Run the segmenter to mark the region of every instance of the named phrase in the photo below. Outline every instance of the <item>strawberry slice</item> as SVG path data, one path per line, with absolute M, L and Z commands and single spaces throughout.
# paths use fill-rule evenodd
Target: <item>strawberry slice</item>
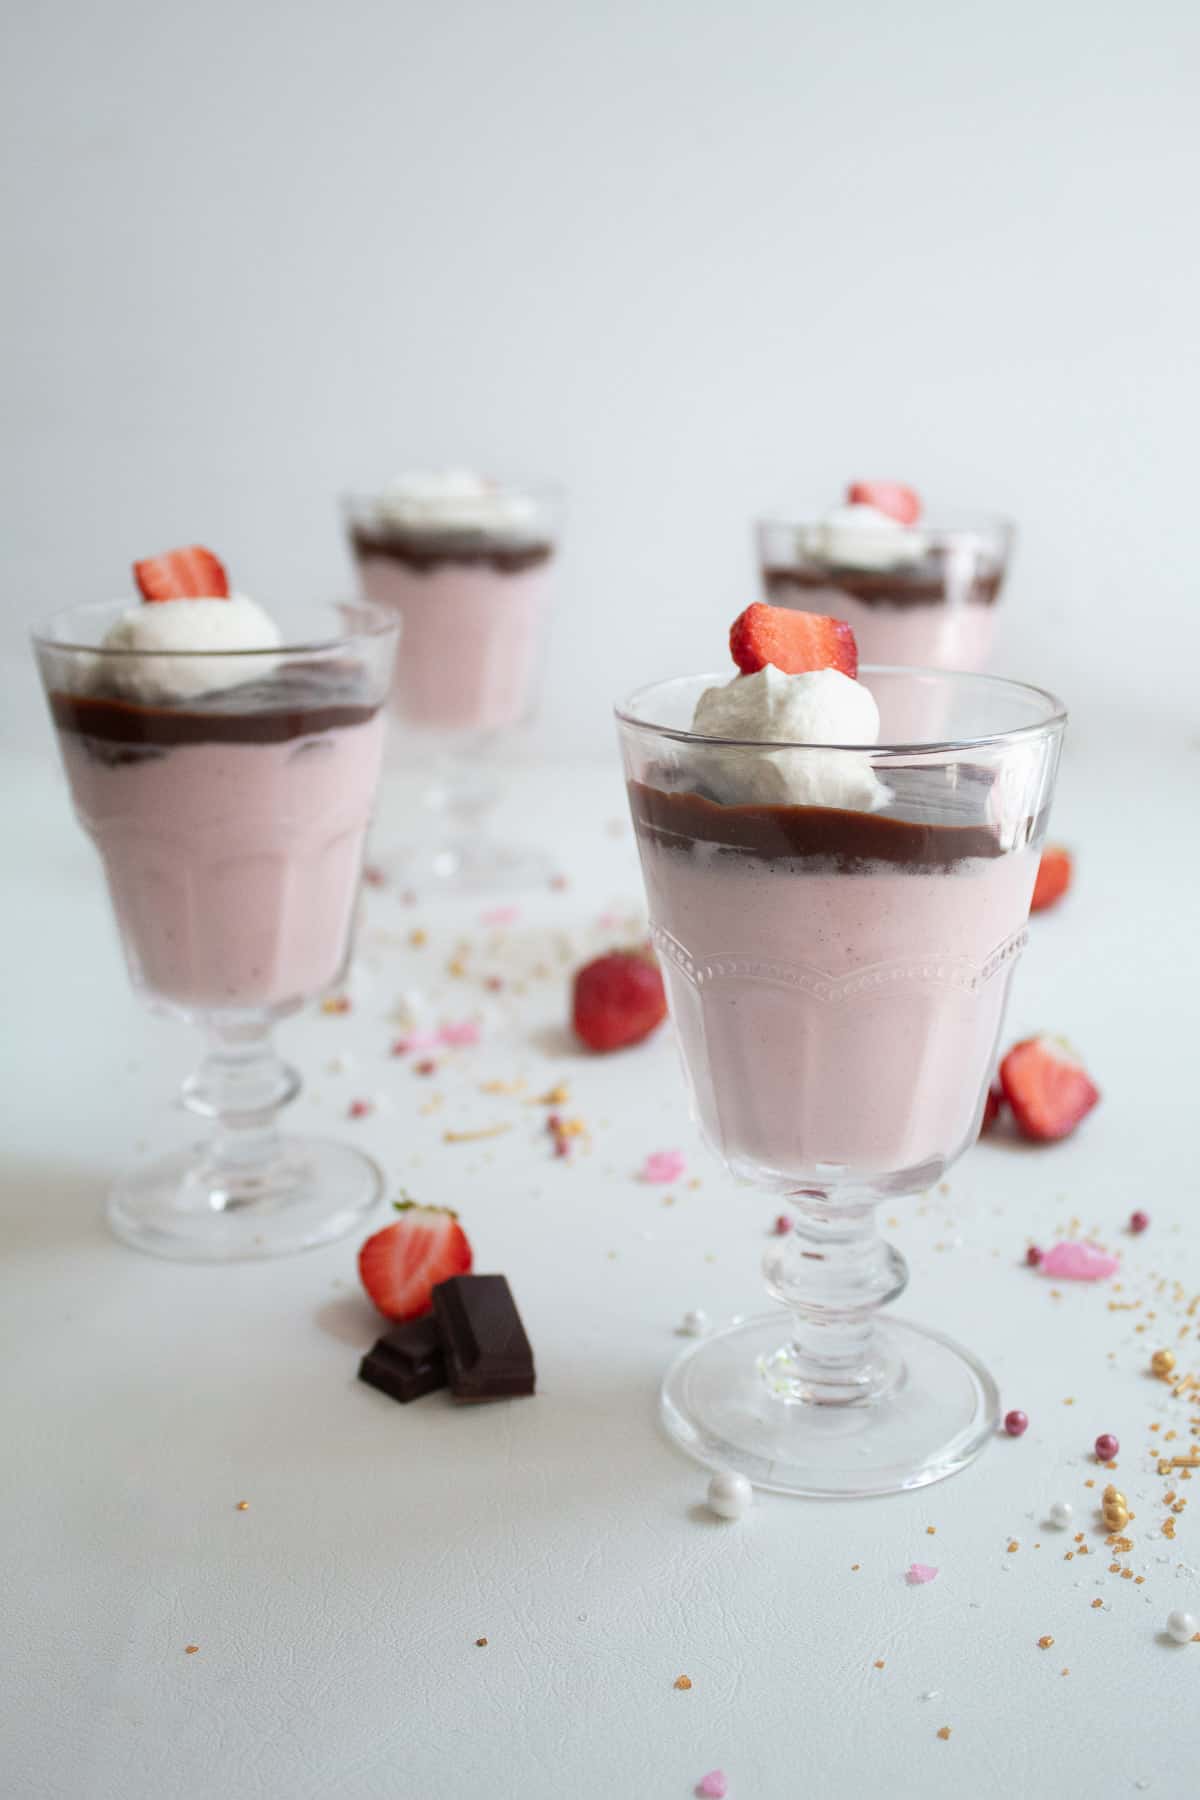
M 632 1045 L 646 1038 L 664 1018 L 667 1010 L 662 975 L 651 952 L 614 951 L 592 960 L 576 973 L 573 991 L 573 1023 L 576 1034 L 591 1050 L 606 1052 Z
M 366 1240 L 359 1253 L 359 1272 L 366 1292 L 379 1311 L 390 1320 L 406 1321 L 431 1311 L 433 1286 L 446 1279 L 472 1271 L 472 1250 L 454 1211 L 408 1201 L 395 1203 L 400 1218 Z
M 1073 862 L 1070 852 L 1061 846 L 1047 846 L 1042 855 L 1031 902 L 1031 913 L 1046 909 L 1057 903 L 1067 891 L 1071 883 L 1073 871 Z
M 189 546 L 138 561 L 133 566 L 134 579 L 145 602 L 160 602 L 183 598 L 228 598 L 229 586 L 224 566 L 212 552 L 200 546 Z
M 743 674 L 752 674 L 771 664 L 784 673 L 793 674 L 833 668 L 854 679 L 857 675 L 859 653 L 851 626 L 832 617 L 754 603 L 739 615 L 730 630 L 730 648 L 733 659 Z
M 1100 1093 L 1065 1041 L 1040 1035 L 1017 1043 L 1002 1060 L 999 1073 L 1001 1087 L 1020 1131 L 1026 1137 L 1039 1142 L 1057 1141 L 1068 1136 L 1100 1100 Z
M 902 484 L 888 481 L 856 481 L 847 486 L 848 503 L 869 505 L 904 525 L 914 525 L 921 516 L 922 503 L 916 491 Z

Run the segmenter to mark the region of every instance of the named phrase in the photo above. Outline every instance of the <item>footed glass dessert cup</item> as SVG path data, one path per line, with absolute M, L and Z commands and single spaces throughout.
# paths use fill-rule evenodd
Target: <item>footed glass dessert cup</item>
M 289 641 L 274 651 L 154 651 L 103 648 L 104 635 L 127 608 L 122 601 L 60 613 L 34 634 L 34 646 L 77 816 L 101 856 L 132 982 L 150 1002 L 205 1029 L 209 1053 L 183 1087 L 183 1105 L 215 1126 L 208 1140 L 144 1164 L 116 1180 L 107 1214 L 116 1236 L 140 1249 L 172 1259 L 222 1261 L 283 1254 L 334 1240 L 351 1231 L 382 1195 L 382 1173 L 361 1151 L 319 1138 L 280 1134 L 276 1115 L 300 1090 L 300 1076 L 272 1049 L 272 1026 L 341 978 L 348 960 L 365 840 L 379 778 L 397 624 L 391 616 L 361 603 L 294 611 Z
M 650 916 L 694 1111 L 705 1140 L 730 1172 L 791 1206 L 795 1226 L 764 1257 L 773 1311 L 720 1329 L 681 1355 L 660 1392 L 662 1417 L 673 1439 L 705 1466 L 741 1472 L 760 1488 L 809 1496 L 868 1496 L 921 1486 L 953 1474 L 978 1454 L 998 1426 L 998 1389 L 974 1356 L 931 1329 L 883 1313 L 906 1287 L 906 1263 L 876 1232 L 876 1206 L 935 1184 L 977 1137 L 1013 969 L 1022 948 L 1066 716 L 1052 694 L 985 676 L 866 667 L 859 675 L 880 706 L 882 742 L 869 748 L 755 743 L 700 737 L 690 729 L 697 697 L 726 677 L 680 678 L 638 692 L 617 713 Z M 886 805 L 870 812 L 787 802 L 787 791 L 862 792 L 864 771 L 887 785 Z M 907 729 L 923 716 L 936 722 L 936 737 L 912 739 Z
M 344 514 L 361 590 L 369 601 L 391 612 L 401 622 L 403 651 L 396 665 L 391 701 L 394 722 L 390 741 L 403 768 L 424 770 L 421 805 L 428 819 L 427 842 L 407 847 L 395 872 L 416 884 L 429 880 L 445 891 L 477 892 L 534 885 L 550 872 L 546 856 L 521 843 L 501 843 L 486 830 L 503 787 L 496 761 L 535 715 L 542 676 L 562 511 L 561 493 L 547 484 L 481 483 L 476 493 L 422 491 L 419 498 L 357 495 L 345 499 Z

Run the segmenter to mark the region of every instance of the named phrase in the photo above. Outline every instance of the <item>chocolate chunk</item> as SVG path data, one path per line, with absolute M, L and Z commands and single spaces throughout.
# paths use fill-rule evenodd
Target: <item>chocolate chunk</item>
M 440 1331 L 451 1391 L 456 1401 L 473 1402 L 532 1394 L 535 1390 L 535 1372 L 532 1351 L 505 1276 L 499 1275 L 461 1275 L 433 1287 L 434 1314 Z
M 400 1325 L 380 1339 L 362 1359 L 358 1377 L 403 1404 L 446 1385 L 447 1375 L 437 1324 L 433 1316 L 429 1315 Z

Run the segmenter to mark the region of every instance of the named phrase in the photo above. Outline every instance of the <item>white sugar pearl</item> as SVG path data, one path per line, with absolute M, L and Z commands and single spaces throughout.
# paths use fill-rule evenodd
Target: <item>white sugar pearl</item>
M 741 1519 L 753 1503 L 753 1489 L 748 1479 L 738 1473 L 721 1471 L 713 1475 L 708 1485 L 707 1498 L 710 1509 L 720 1517 L 728 1519 Z
M 1170 1611 L 1166 1620 L 1166 1632 L 1176 1642 L 1182 1644 L 1189 1642 L 1200 1629 L 1200 1625 L 1195 1616 L 1181 1609 Z
M 691 1310 L 684 1315 L 680 1329 L 686 1335 L 697 1337 L 702 1336 L 708 1331 L 710 1322 L 707 1314 L 701 1310 Z
M 1055 1502 L 1050 1506 L 1048 1514 L 1051 1523 L 1059 1528 L 1064 1529 L 1070 1525 L 1074 1516 L 1073 1508 L 1069 1502 L 1060 1500 Z

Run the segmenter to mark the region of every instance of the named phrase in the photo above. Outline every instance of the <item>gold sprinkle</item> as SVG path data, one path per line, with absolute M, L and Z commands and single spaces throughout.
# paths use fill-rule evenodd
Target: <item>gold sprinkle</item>
M 1007 1547 L 1008 1553 L 1014 1553 L 1018 1551 L 1019 1545 L 1016 1540 L 1013 1540 L 1008 1543 Z
M 1064 1677 L 1069 1676 L 1070 1672 L 1069 1667 L 1065 1667 L 1060 1671 L 1060 1675 Z
M 936 1527 L 932 1526 L 926 1526 L 926 1535 L 936 1535 Z
M 532 1105 L 563 1105 L 568 1103 L 570 1099 L 569 1086 L 565 1083 L 559 1083 L 549 1089 L 546 1093 L 532 1098 L 528 1103 Z
M 487 1094 L 506 1096 L 516 1095 L 522 1092 L 525 1086 L 524 1080 L 519 1078 L 512 1081 L 498 1079 L 485 1082 L 480 1084 L 480 1091 Z
M 242 1499 L 236 1503 L 236 1510 L 243 1512 L 249 1509 L 250 1501 Z
M 1052 1635 L 1046 1634 L 1041 1637 L 1037 1640 L 1038 1646 L 1044 1650 L 1052 1647 L 1055 1641 Z
M 948 1741 L 951 1735 L 951 1728 L 948 1726 L 943 1726 L 938 1731 L 936 1735 L 941 1741 Z
M 1066 1406 L 1072 1406 L 1076 1403 L 1074 1397 L 1068 1397 L 1063 1399 L 1063 1404 Z
M 675 1689 L 683 1691 L 691 1689 L 693 1684 L 690 1678 L 686 1675 L 681 1675 L 676 1678 L 674 1685 Z
M 1064 1560 L 1073 1560 L 1075 1552 L 1069 1551 L 1064 1554 Z
M 861 1566 L 858 1562 L 851 1566 L 852 1572 L 856 1572 L 860 1570 Z
M 1133 1579 L 1133 1571 L 1127 1567 L 1122 1570 L 1122 1579 Z
M 409 945 L 415 948 L 419 948 L 425 945 L 427 941 L 427 933 L 422 929 L 418 928 L 413 930 L 409 934 Z
M 877 1669 L 883 1669 L 885 1666 L 885 1662 L 882 1658 L 875 1661 L 873 1666 Z
M 443 1141 L 447 1143 L 461 1143 L 474 1142 L 497 1137 L 506 1133 L 512 1129 L 511 1123 L 506 1122 L 483 1128 L 469 1131 L 446 1130 L 443 1134 Z
M 488 1647 L 488 1639 L 486 1636 L 475 1639 L 476 1647 Z
M 199 1646 L 195 1644 L 190 1644 L 185 1647 L 185 1653 L 189 1655 L 195 1654 L 199 1651 Z
M 1103 1606 L 1103 1602 L 1101 1598 L 1097 1597 L 1091 1603 L 1092 1609 L 1099 1609 Z

